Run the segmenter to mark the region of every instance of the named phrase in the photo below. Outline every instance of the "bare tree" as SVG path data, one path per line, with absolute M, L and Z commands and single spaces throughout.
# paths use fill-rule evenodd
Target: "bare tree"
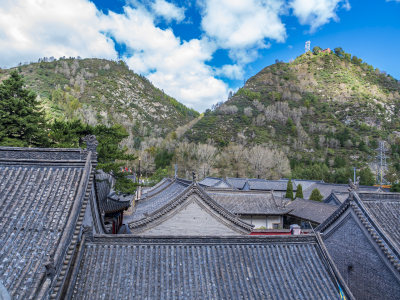
M 196 145 L 192 143 L 188 143 L 187 141 L 182 141 L 177 147 L 175 151 L 176 162 L 178 165 L 178 174 L 187 178 L 195 168 L 196 166 Z
M 247 154 L 247 158 L 250 174 L 251 175 L 258 178 L 264 177 L 271 178 L 278 178 L 285 174 L 288 174 L 290 171 L 289 161 L 284 153 L 278 150 L 272 149 L 265 145 L 256 145 L 249 150 Z
M 209 175 L 211 167 L 214 165 L 216 159 L 217 153 L 217 148 L 212 145 L 211 143 L 206 143 L 208 144 L 199 144 L 197 147 L 197 161 L 200 172 L 199 173 L 202 178 L 204 178 Z
M 242 145 L 238 144 L 231 143 L 226 147 L 224 148 L 220 155 L 219 166 L 221 171 L 221 175 L 226 176 L 226 175 L 240 177 L 245 176 L 246 170 L 246 149 Z

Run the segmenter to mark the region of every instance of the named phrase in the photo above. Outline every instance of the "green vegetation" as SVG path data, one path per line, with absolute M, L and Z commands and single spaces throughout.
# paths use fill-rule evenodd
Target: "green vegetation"
M 152 137 L 165 137 L 179 126 L 184 125 L 199 116 L 198 112 L 185 106 L 159 89 L 155 88 L 148 79 L 129 70 L 123 61 L 116 62 L 103 59 L 86 59 L 64 58 L 57 60 L 52 60 L 45 58 L 36 63 L 32 63 L 28 65 L 22 65 L 17 68 L 9 70 L 0 70 L 0 81 L 9 77 L 12 71 L 17 69 L 24 77 L 27 87 L 39 96 L 38 100 L 48 120 L 80 120 L 84 123 L 93 125 L 100 124 L 110 126 L 114 124 L 122 124 L 130 138 L 124 142 L 130 148 L 139 148 L 142 141 Z
M 347 183 L 349 178 L 353 178 L 353 166 L 360 170 L 361 183 L 369 185 L 375 183 L 375 178 L 369 167 L 374 159 L 379 140 L 384 140 L 390 148 L 388 155 L 390 174 L 390 181 L 395 182 L 400 179 L 400 139 L 399 135 L 400 121 L 400 83 L 392 77 L 374 68 L 355 56 L 345 52 L 342 48 L 338 47 L 330 52 L 315 46 L 312 52 L 305 53 L 289 63 L 280 62 L 267 67 L 247 81 L 244 87 L 240 89 L 224 103 L 207 112 L 202 119 L 186 132 L 184 137 L 194 143 L 206 143 L 209 139 L 222 151 L 232 142 L 248 147 L 259 144 L 267 144 L 278 149 L 285 149 L 285 153 L 290 162 L 291 177 L 309 179 L 322 180 L 326 182 Z
M 320 192 L 316 187 L 315 189 L 313 189 L 311 194 L 309 200 L 320 201 L 320 203 L 323 199 L 323 197 Z
M 99 144 L 97 148 L 98 156 L 98 166 L 106 172 L 112 173 L 116 179 L 116 190 L 123 193 L 134 193 L 135 189 L 134 183 L 126 178 L 125 174 L 119 170 L 124 165 L 124 161 L 131 161 L 137 158 L 133 155 L 127 154 L 127 148 L 121 148 L 119 145 L 122 140 L 128 136 L 127 131 L 120 125 L 114 125 L 110 127 L 103 125 L 92 126 L 85 124 L 78 120 L 66 121 L 55 120 L 52 124 L 46 120 L 34 93 L 23 87 L 23 83 L 22 76 L 16 72 L 12 72 L 10 78 L 4 81 L 0 86 L 0 145 L 5 146 L 13 146 L 60 147 L 79 147 L 80 142 L 83 137 L 89 134 L 93 134 L 97 137 Z
M 125 63 L 98 59 L 62 59 L 54 61 L 42 60 L 36 63 L 18 67 L 28 87 L 38 95 L 36 106 L 39 118 L 45 118 L 36 135 L 23 130 L 25 136 L 13 136 L 11 132 L 1 130 L 0 140 L 3 145 L 48 145 L 58 147 L 78 146 L 80 137 L 95 133 L 106 139 L 105 145 L 99 145 L 99 159 L 105 159 L 100 164 L 124 161 L 122 153 L 134 153 L 141 157 L 143 174 L 157 178 L 164 174 L 172 174 L 172 164 L 178 163 L 180 176 L 188 176 L 193 169 L 204 175 L 279 178 L 283 176 L 340 183 L 347 183 L 349 178 L 353 178 L 353 167 L 357 168 L 361 184 L 370 185 L 375 183 L 375 177 L 370 168 L 379 140 L 387 141 L 389 167 L 387 178 L 390 182 L 398 182 L 400 178 L 400 85 L 398 81 L 338 47 L 330 52 L 315 46 L 314 50 L 301 55 L 289 63 L 279 62 L 264 69 L 252 78 L 224 103 L 220 103 L 207 110 L 202 117 L 195 111 L 186 107 L 160 90 L 154 87 L 148 79 L 129 70 Z M 0 81 L 8 79 L 13 70 L 0 70 Z M 109 152 L 120 154 L 108 158 Z M 121 141 L 125 148 L 120 147 Z
M 10 74 L 10 78 L 3 81 L 0 85 L 0 145 L 7 146 L 38 146 L 42 145 L 46 146 L 50 143 L 46 135 L 47 130 L 46 121 L 44 113 L 40 110 L 39 103 L 36 99 L 36 95 L 32 92 L 23 88 L 23 78 L 15 71 Z
M 300 184 L 297 185 L 297 186 L 295 198 L 302 198 L 300 199 L 304 198 L 303 193 L 302 185 Z
M 295 199 L 293 197 L 293 185 L 291 180 L 290 178 L 287 184 L 287 188 L 285 198 L 291 199 L 291 200 Z
M 400 192 L 400 183 L 397 183 L 393 184 L 390 190 L 392 192 Z

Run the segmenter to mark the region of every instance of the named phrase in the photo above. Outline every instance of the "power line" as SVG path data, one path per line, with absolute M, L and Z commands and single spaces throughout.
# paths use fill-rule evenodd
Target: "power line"
M 387 183 L 386 178 L 385 180 L 384 176 L 387 170 L 387 158 L 386 154 L 387 150 L 385 143 L 385 141 L 379 141 L 379 147 L 375 150 L 377 151 L 376 162 L 378 171 L 377 173 L 378 181 L 380 185 Z

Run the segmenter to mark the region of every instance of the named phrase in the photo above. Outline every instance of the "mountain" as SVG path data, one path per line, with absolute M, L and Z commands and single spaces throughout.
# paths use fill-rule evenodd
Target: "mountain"
M 249 147 L 255 144 L 268 144 L 270 148 L 282 149 L 289 159 L 293 175 L 303 178 L 317 177 L 318 170 L 310 171 L 310 167 L 319 165 L 319 169 L 332 171 L 349 166 L 362 167 L 368 164 L 374 170 L 375 151 L 380 140 L 386 141 L 387 155 L 395 171 L 400 172 L 400 83 L 392 77 L 374 68 L 355 56 L 346 53 L 340 48 L 336 48 L 334 53 L 330 50 L 324 51 L 307 52 L 289 63 L 279 62 L 265 68 L 246 82 L 243 88 L 239 89 L 227 102 L 218 104 L 213 110 L 207 110 L 203 118 L 185 133 L 185 137 L 191 142 L 204 143 L 211 138 L 219 147 L 225 147 L 232 142 Z
M 73 119 L 78 118 L 92 125 L 100 123 L 110 125 L 117 123 L 123 125 L 131 135 L 124 143 L 130 147 L 138 147 L 140 141 L 147 137 L 164 137 L 178 126 L 182 126 L 196 118 L 200 113 L 188 108 L 152 85 L 145 77 L 139 75 L 128 69 L 125 63 L 121 61 L 117 62 L 103 59 L 85 59 L 63 58 L 58 60 L 50 59 L 42 59 L 37 63 L 18 66 L 18 70 L 23 74 L 26 86 L 37 93 L 49 118 Z M 8 76 L 11 70 L 0 70 L 0 81 Z

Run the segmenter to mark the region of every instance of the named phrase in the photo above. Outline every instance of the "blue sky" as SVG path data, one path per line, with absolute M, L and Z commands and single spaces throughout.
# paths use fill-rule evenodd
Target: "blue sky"
M 311 40 L 311 47 L 333 48 L 338 46 L 400 80 L 400 61 L 398 57 L 400 46 L 400 0 L 221 0 L 199 0 L 195 1 L 181 0 L 115 0 L 111 1 L 97 0 L 0 0 L 0 67 L 16 66 L 19 62 L 29 62 L 45 56 L 50 57 L 72 56 L 123 59 L 133 71 L 146 76 L 155 85 L 188 106 L 203 111 L 216 102 L 226 100 L 228 92 L 242 86 L 244 81 L 278 59 L 286 62 L 303 53 L 305 41 Z

